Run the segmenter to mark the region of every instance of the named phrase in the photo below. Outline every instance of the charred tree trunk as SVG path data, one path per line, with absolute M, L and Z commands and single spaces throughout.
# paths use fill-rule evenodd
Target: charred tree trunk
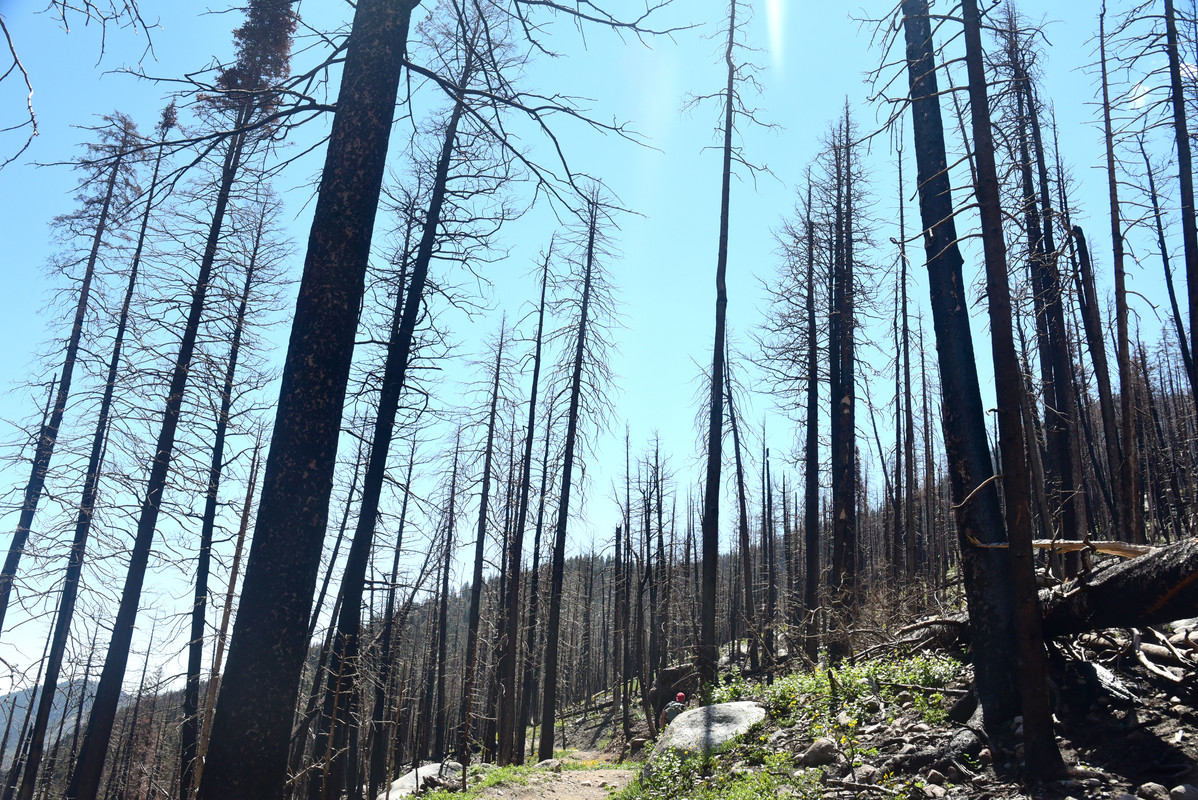
M 494 434 L 499 397 L 499 389 L 505 338 L 505 321 L 501 325 L 500 335 L 494 367 L 486 443 L 484 453 L 479 515 L 475 547 L 467 626 L 467 638 L 460 713 L 460 727 L 456 744 L 458 759 L 466 768 L 469 764 L 470 748 L 471 708 L 477 661 L 484 561 L 493 453 Z
M 283 793 L 290 730 L 307 639 L 305 635 L 327 519 L 337 441 L 373 227 L 383 173 L 410 16 L 416 0 L 360 0 L 347 48 L 340 92 L 312 226 L 265 473 L 260 512 L 251 549 L 242 599 L 230 646 L 228 666 L 213 732 L 213 744 L 199 795 L 206 800 L 277 800 Z
M 514 530 L 510 550 L 506 597 L 502 598 L 498 633 L 500 653 L 495 676 L 499 687 L 499 700 L 497 712 L 498 744 L 498 766 L 506 766 L 517 761 L 514 757 L 522 748 L 515 747 L 516 725 L 524 726 L 524 720 L 516 720 L 517 700 L 516 687 L 521 568 L 522 554 L 531 483 L 532 453 L 535 436 L 536 410 L 538 396 L 548 272 L 553 246 L 552 241 L 543 262 L 541 295 L 538 313 L 528 414 L 519 482 L 519 496 Z
M 180 734 L 180 800 L 188 800 L 192 797 L 199 721 L 198 707 L 212 543 L 216 522 L 219 486 L 224 468 L 224 450 L 229 419 L 231 414 L 237 365 L 245 320 L 254 279 L 257 259 L 262 242 L 266 218 L 264 213 L 258 219 L 254 242 L 236 315 L 224 380 L 220 392 L 220 405 L 214 435 L 212 457 L 206 489 L 192 610 L 186 682 L 183 701 L 183 717 Z
M 1164 16 L 1166 28 L 1166 42 L 1178 171 L 1181 219 L 1188 291 L 1190 326 L 1190 352 L 1198 352 L 1198 295 L 1198 222 L 1194 219 L 1196 210 L 1194 193 L 1190 136 L 1187 129 L 1185 95 L 1181 77 L 1181 56 L 1176 24 L 1176 16 L 1173 0 L 1164 0 Z M 1192 389 L 1196 382 L 1193 366 L 1189 364 L 1190 382 Z
M 589 202 L 588 237 L 577 337 L 573 362 L 562 475 L 550 577 L 549 611 L 547 620 L 542 693 L 542 732 L 538 751 L 539 761 L 553 757 L 554 725 L 556 716 L 559 638 L 561 614 L 561 601 L 564 576 L 565 548 L 573 465 L 576 447 L 578 422 L 580 415 L 584 360 L 599 208 L 596 197 Z
M 172 370 L 161 429 L 155 447 L 144 499 L 141 507 L 126 580 L 118 608 L 108 652 L 97 688 L 87 731 L 66 797 L 76 800 L 96 800 L 125 672 L 144 580 L 170 466 L 185 392 L 230 194 L 240 166 L 246 135 L 238 133 L 228 142 L 211 224 L 193 290 L 179 350 Z M 247 112 L 242 112 L 237 119 L 244 122 Z
M 707 437 L 708 446 L 702 524 L 702 567 L 700 639 L 697 651 L 697 663 L 702 684 L 714 684 L 716 677 L 717 655 L 716 624 L 716 587 L 718 578 L 720 481 L 722 461 L 723 403 L 726 316 L 728 300 L 726 283 L 734 111 L 734 98 L 736 70 L 733 54 L 736 25 L 737 0 L 731 0 L 725 58 L 727 78 L 724 96 L 723 151 L 720 218 L 717 251 L 715 324 Z
M 1118 196 L 1118 177 L 1115 169 L 1114 142 L 1111 118 L 1105 47 L 1105 1 L 1100 18 L 1099 46 L 1102 81 L 1104 130 L 1110 211 L 1115 291 L 1117 356 L 1120 382 L 1120 435 L 1122 448 L 1119 470 L 1111 479 L 1117 487 L 1116 502 L 1121 523 L 1119 539 L 1143 544 L 1144 539 L 1142 514 L 1136 490 L 1138 454 L 1136 449 L 1135 414 L 1131 396 L 1132 374 L 1130 359 L 1127 294 L 1124 264 L 1124 246 Z M 1106 435 L 1112 438 L 1115 434 L 1114 430 L 1107 430 Z
M 118 178 L 130 134 L 125 131 L 105 185 L 105 190 L 84 273 L 81 283 L 73 321 L 66 347 L 55 398 L 50 415 L 43 422 L 37 438 L 30 476 L 25 487 L 18 523 L 0 575 L 0 630 L 2 630 L 15 576 L 28 539 L 35 514 L 44 489 L 46 477 L 66 408 L 89 302 L 91 287 L 100 250 L 107 228 Z
M 981 37 L 981 24 L 976 0 L 963 0 L 962 5 L 977 178 L 976 193 L 981 219 L 998 412 L 999 438 L 1003 476 L 1003 495 L 1010 566 L 1010 581 L 1015 603 L 1014 643 L 1020 672 L 1018 684 L 1023 715 L 1027 774 L 1032 780 L 1046 780 L 1060 775 L 1064 768 L 1055 739 L 1047 680 L 1047 657 L 1041 632 L 1032 548 L 1030 481 L 1023 450 L 1021 371 L 1014 343 L 1006 248 L 1002 228 L 1003 216 L 999 195 Z M 982 660 L 1007 657 L 983 650 L 974 654 L 975 671 Z M 993 737 L 998 733 L 1000 721 L 987 718 L 987 728 Z M 997 517 L 992 524 L 1001 530 L 1003 518 Z
M 971 629 L 979 657 L 975 659 L 976 682 L 988 729 L 996 730 L 1020 713 L 1014 647 L 1014 594 L 1009 582 L 1010 560 L 992 469 L 968 314 L 969 305 L 956 234 L 927 0 L 903 0 L 902 5 L 921 213 L 942 392 L 951 402 L 941 403 L 942 424 L 961 551 L 961 559 Z

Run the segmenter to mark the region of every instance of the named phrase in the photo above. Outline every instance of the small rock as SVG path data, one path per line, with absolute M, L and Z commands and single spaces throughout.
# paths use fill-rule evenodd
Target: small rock
M 535 764 L 536 768 L 548 770 L 561 773 L 562 769 L 562 763 L 560 759 L 547 759 Z
M 918 749 L 915 745 L 909 742 L 905 742 L 900 748 L 897 755 L 906 755 L 910 754 L 914 752 Z
M 598 784 L 599 789 L 600 788 L 607 788 L 609 785 L 608 781 L 604 780 Z
M 864 784 L 872 784 L 876 781 L 879 770 L 875 766 L 868 764 L 864 764 L 854 769 L 854 774 L 857 782 Z
M 879 712 L 881 709 L 881 704 L 877 697 L 871 696 L 864 701 L 863 706 L 864 710 L 871 714 Z
M 837 726 L 843 728 L 848 728 L 855 724 L 856 721 L 854 717 L 846 711 L 842 711 L 837 715 L 836 722 Z
M 581 781 L 580 782 L 580 786 L 589 787 L 593 786 L 593 783 L 589 780 L 583 780 Z
M 635 737 L 629 741 L 629 751 L 630 755 L 634 755 L 644 749 L 645 746 L 648 740 L 643 737 Z
M 930 731 L 931 729 L 929 725 L 921 722 L 916 724 L 911 727 L 911 732 L 921 733 L 925 733 Z
M 1171 789 L 1169 793 L 1171 800 L 1193 800 L 1198 797 L 1198 786 L 1191 784 L 1181 784 Z
M 923 792 L 925 796 L 934 800 L 946 797 L 948 793 L 944 787 L 938 785 L 930 784 L 923 787 Z
M 978 763 L 982 765 L 987 765 L 991 763 L 992 759 L 992 755 L 989 748 L 983 748 L 979 753 L 977 757 Z
M 899 692 L 896 696 L 895 699 L 900 705 L 905 704 L 912 702 L 912 697 L 909 692 L 904 690 Z
M 1178 704 L 1174 705 L 1170 708 L 1170 713 L 1178 717 L 1182 716 L 1190 710 L 1186 706 Z
M 799 758 L 797 763 L 801 766 L 821 766 L 831 763 L 836 760 L 838 752 L 834 741 L 824 736 L 815 740 Z
M 1180 697 L 1174 695 L 1169 698 L 1169 702 L 1172 704 L 1179 704 L 1181 701 Z
M 1136 795 L 1143 800 L 1171 800 L 1169 790 L 1164 786 L 1158 783 L 1152 782 L 1141 785 L 1136 791 Z
M 938 785 L 942 785 L 945 783 L 946 779 L 945 775 L 936 769 L 932 769 L 927 774 L 925 778 L 928 783 Z

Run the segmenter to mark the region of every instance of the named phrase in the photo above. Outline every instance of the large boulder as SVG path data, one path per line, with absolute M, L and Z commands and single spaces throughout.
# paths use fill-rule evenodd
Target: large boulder
M 426 763 L 395 780 L 390 786 L 389 791 L 385 790 L 379 794 L 377 800 L 386 798 L 407 797 L 416 794 L 426 782 L 439 788 L 449 785 L 454 785 L 460 789 L 462 777 L 462 766 L 459 762 L 449 761 L 444 763 Z
M 737 736 L 746 732 L 749 728 L 765 719 L 766 710 L 756 702 L 743 701 L 704 706 L 683 712 L 672 721 L 657 742 L 649 761 L 670 749 L 688 754 L 706 754 Z

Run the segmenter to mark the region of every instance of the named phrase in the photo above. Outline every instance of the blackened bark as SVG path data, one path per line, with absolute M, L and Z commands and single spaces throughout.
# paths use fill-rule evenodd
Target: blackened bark
M 460 711 L 460 719 L 456 747 L 459 761 L 466 767 L 470 764 L 471 706 L 477 664 L 478 647 L 487 526 L 487 518 L 494 447 L 494 436 L 499 396 L 500 377 L 503 369 L 503 353 L 506 336 L 505 319 L 501 326 L 495 361 L 483 465 L 478 524 L 476 534 L 473 571 L 467 619 L 467 639 Z
M 198 707 L 212 543 L 216 521 L 219 486 L 224 466 L 224 448 L 234 393 L 234 384 L 244 324 L 266 221 L 264 210 L 258 218 L 254 241 L 246 271 L 245 281 L 236 314 L 226 370 L 220 393 L 220 406 L 214 435 L 212 457 L 206 490 L 193 601 L 186 682 L 183 701 L 183 718 L 181 726 L 181 778 L 179 784 L 179 800 L 189 800 L 192 795 L 199 724 Z
M 996 729 L 1019 714 L 1016 659 L 1013 651 L 1014 595 L 1009 582 L 1010 560 L 1006 547 L 987 546 L 1005 544 L 997 491 L 994 485 L 968 312 L 969 300 L 962 274 L 962 259 L 957 243 L 927 1 L 904 0 L 902 4 L 921 213 L 942 393 L 953 401 L 941 404 L 942 425 L 961 550 L 961 558 L 972 633 L 978 651 L 987 656 L 975 659 L 976 682 L 988 729 Z
M 97 794 L 119 701 L 143 585 L 163 496 L 166 487 L 183 400 L 189 379 L 190 369 L 231 191 L 240 166 L 246 135 L 233 136 L 228 143 L 212 220 L 194 286 L 179 350 L 172 371 L 161 428 L 155 447 L 145 494 L 140 512 L 126 580 L 118 608 L 108 651 L 98 684 L 87 731 L 66 797 L 76 800 L 95 800 Z M 244 122 L 244 114 L 237 119 Z
M 1152 553 L 1124 561 L 1099 573 L 1082 588 L 1067 592 L 1045 592 L 1041 597 L 1044 631 L 1050 637 L 1114 627 L 1146 627 L 1186 617 L 1198 604 L 1198 540 L 1189 539 L 1160 549 Z
M 1145 149 L 1142 136 L 1138 143 L 1145 166 L 1145 172 L 1148 182 L 1148 193 L 1152 208 L 1154 223 L 1171 310 L 1171 316 L 1178 339 L 1180 351 L 1192 392 L 1195 388 L 1194 362 L 1188 342 L 1173 280 L 1160 205 L 1155 183 L 1154 170 Z
M 1115 166 L 1114 145 L 1105 44 L 1105 1 L 1100 16 L 1099 46 L 1102 81 L 1104 129 L 1113 256 L 1116 315 L 1116 334 L 1117 356 L 1120 384 L 1120 420 L 1121 458 L 1118 471 L 1111 479 L 1117 487 L 1115 504 L 1119 511 L 1118 538 L 1135 543 L 1144 543 L 1142 512 L 1136 490 L 1136 467 L 1138 460 L 1136 444 L 1136 420 L 1131 397 L 1132 374 L 1130 362 L 1127 291 L 1124 264 L 1124 245 L 1118 195 L 1118 177 Z M 1113 437 L 1116 432 L 1112 429 L 1105 432 L 1108 437 Z
M 751 546 L 748 527 L 748 514 L 743 465 L 739 433 L 739 427 L 733 401 L 729 371 L 725 370 L 725 389 L 732 435 L 736 474 L 739 517 L 738 531 L 739 535 L 741 580 L 743 597 L 739 598 L 743 604 L 743 621 L 749 640 L 750 668 L 755 671 L 759 668 L 759 643 L 760 631 L 756 621 Z M 740 659 L 739 643 L 736 643 L 734 657 Z
M 204 716 L 197 747 L 197 762 L 193 783 L 199 784 L 209 743 L 216 702 L 217 690 L 234 602 L 236 588 L 249 524 L 253 498 L 256 490 L 260 464 L 260 442 L 256 442 L 251 462 L 245 496 L 243 501 L 239 524 L 220 623 L 217 629 L 216 642 L 204 706 Z
M 808 180 L 805 233 L 807 241 L 807 290 L 806 299 L 807 321 L 807 347 L 806 372 L 807 411 L 805 441 L 804 527 L 805 543 L 805 601 L 806 623 L 804 627 L 804 651 L 813 664 L 818 658 L 818 595 L 820 580 L 819 551 L 819 469 L 817 339 L 817 322 L 815 302 L 815 227 L 812 220 L 812 187 Z
M 1023 401 L 1022 374 L 1015 348 L 1006 249 L 1002 228 L 1003 219 L 994 154 L 979 13 L 976 0 L 963 0 L 962 6 L 977 182 L 975 189 L 981 218 L 998 411 L 999 441 L 1003 474 L 1003 496 L 1010 561 L 1010 581 L 1015 603 L 1014 643 L 1019 671 L 1018 687 L 1023 712 L 1027 775 L 1035 781 L 1057 777 L 1064 769 L 1055 738 L 1047 682 L 1047 659 L 1041 630 L 1033 557 L 1029 475 L 1024 456 L 1021 405 Z M 986 719 L 988 731 L 995 737 L 1007 720 Z M 980 646 L 974 655 L 975 666 L 995 655 Z M 997 514 L 993 524 L 1001 530 L 1003 520 Z
M 379 786 L 386 780 L 386 756 L 391 738 L 386 713 L 388 696 L 395 659 L 392 643 L 395 637 L 395 601 L 399 563 L 402 550 L 408 504 L 415 460 L 416 443 L 413 439 L 401 506 L 397 537 L 393 554 L 381 640 L 379 645 L 380 663 L 378 679 L 375 686 L 373 716 L 373 736 L 370 756 L 367 798 L 377 798 Z
M 716 677 L 717 651 L 716 632 L 716 586 L 718 577 L 720 476 L 722 463 L 723 399 L 726 312 L 728 303 L 726 281 L 728 253 L 730 190 L 736 66 L 733 57 L 736 26 L 737 0 L 731 0 L 727 40 L 724 57 L 727 74 L 724 101 L 721 202 L 717 252 L 715 324 L 708 429 L 708 444 L 702 524 L 702 567 L 700 639 L 697 650 L 697 662 L 701 683 L 714 684 Z
M 410 16 L 417 0 L 360 0 L 346 54 L 339 97 L 315 211 L 280 392 L 280 398 L 240 609 L 230 643 L 228 666 L 213 731 L 209 760 L 198 795 L 206 800 L 270 800 L 282 797 L 291 724 L 307 640 L 305 635 L 326 524 L 344 398 Z
M 460 453 L 460 428 L 455 438 L 454 457 L 447 514 L 445 548 L 437 617 L 437 635 L 435 697 L 435 735 L 432 754 L 434 759 L 441 760 L 445 755 L 447 719 L 446 686 L 446 669 L 448 649 L 448 603 L 450 570 L 453 559 L 456 498 Z M 434 715 L 430 713 L 426 722 L 429 726 L 434 724 Z
M 523 545 L 531 483 L 532 453 L 535 436 L 536 410 L 539 386 L 548 272 L 553 246 L 552 241 L 543 261 L 541 294 L 534 350 L 529 405 L 520 476 L 519 496 L 514 533 L 510 545 L 509 568 L 506 597 L 502 601 L 499 626 L 500 657 L 497 666 L 497 681 L 499 686 L 498 721 L 498 764 L 503 767 L 515 762 L 514 756 L 523 749 L 515 746 L 516 723 L 523 727 L 523 720 L 516 720 L 517 697 L 516 685 L 521 566 Z
M 523 763 L 526 739 L 527 725 L 531 718 L 530 710 L 534 694 L 534 689 L 538 668 L 537 650 L 538 628 L 540 562 L 541 542 L 548 485 L 551 425 L 547 423 L 545 436 L 537 517 L 534 528 L 533 559 L 529 589 L 529 604 L 526 631 L 525 659 L 516 725 L 514 753 L 517 763 Z M 552 401 L 547 419 L 552 420 Z
M 577 439 L 578 420 L 580 415 L 584 360 L 591 296 L 598 214 L 597 199 L 592 198 L 589 204 L 588 238 L 580 308 L 572 370 L 563 467 L 551 568 L 542 695 L 542 732 L 538 750 L 539 761 L 553 758 L 554 726 L 557 704 L 557 685 L 559 638 L 566 540 L 571 486 Z
M 91 286 L 100 249 L 106 232 L 117 180 L 124 158 L 130 132 L 125 130 L 108 178 L 81 285 L 58 383 L 57 391 L 49 418 L 44 421 L 39 431 L 29 479 L 25 487 L 18 523 L 3 566 L 0 570 L 0 632 L 2 630 L 15 576 L 29 536 L 36 510 L 44 489 L 46 478 L 65 412 L 72 382 L 73 370 L 77 360 L 83 325 L 89 303 Z
M 1173 0 L 1164 0 L 1164 13 L 1166 29 L 1166 45 L 1169 67 L 1171 100 L 1177 157 L 1181 216 L 1189 305 L 1191 352 L 1198 352 L 1198 313 L 1198 223 L 1195 219 L 1195 203 L 1190 142 L 1187 126 L 1185 95 L 1181 77 L 1181 56 L 1176 24 L 1176 16 Z M 1190 370 L 1191 388 L 1196 383 L 1192 364 Z
M 421 238 L 413 264 L 410 284 L 397 290 L 397 306 L 392 322 L 368 464 L 364 478 L 359 512 L 341 580 L 342 601 L 330 658 L 322 724 L 317 736 L 315 753 L 330 753 L 326 770 L 318 769 L 312 779 L 312 800 L 321 800 L 324 785 L 341 787 L 345 779 L 347 743 L 353 713 L 354 687 L 357 680 L 362 601 L 396 416 L 405 383 L 415 329 L 421 306 L 448 186 L 449 172 L 457 138 L 458 126 L 464 111 L 463 101 L 458 98 L 445 130 Z M 344 698 L 335 717 L 330 713 L 339 698 Z

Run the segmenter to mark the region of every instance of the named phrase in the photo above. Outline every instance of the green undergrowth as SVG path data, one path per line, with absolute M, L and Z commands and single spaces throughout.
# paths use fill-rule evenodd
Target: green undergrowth
M 963 664 L 943 656 L 916 656 L 892 660 L 878 660 L 786 676 L 764 687 L 745 682 L 739 675 L 728 676 L 711 693 L 712 703 L 756 698 L 767 708 L 767 720 L 705 758 L 669 752 L 655 758 L 650 768 L 618 795 L 619 800 L 763 800 L 775 798 L 821 798 L 824 776 L 820 768 L 800 769 L 795 763 L 798 753 L 791 750 L 776 751 L 769 741 L 771 729 L 801 726 L 803 742 L 829 735 L 855 766 L 876 752 L 858 743 L 863 725 L 895 717 L 901 712 L 913 711 L 933 725 L 944 721 L 946 713 L 944 698 L 939 692 L 960 673 Z M 894 776 L 882 776 L 883 791 L 899 794 L 908 789 Z M 909 696 L 909 710 L 902 706 Z
M 921 687 L 907 692 L 914 709 L 930 724 L 944 723 L 947 711 L 943 694 L 932 690 L 943 688 L 959 674 L 963 664 L 946 656 L 934 655 L 919 655 L 895 660 L 876 660 L 806 673 L 796 673 L 780 679 L 764 689 L 762 700 L 771 718 L 784 727 L 806 721 L 818 735 L 820 727 L 830 731 L 841 713 L 857 723 L 884 710 L 889 719 L 897 715 L 899 695 L 911 687 Z
M 705 758 L 669 750 L 654 760 L 652 774 L 642 774 L 616 796 L 616 800 L 773 800 L 778 797 L 819 798 L 822 774 L 818 769 L 796 770 L 793 752 L 769 752 L 763 745 L 766 738 L 759 729 L 751 731 Z

